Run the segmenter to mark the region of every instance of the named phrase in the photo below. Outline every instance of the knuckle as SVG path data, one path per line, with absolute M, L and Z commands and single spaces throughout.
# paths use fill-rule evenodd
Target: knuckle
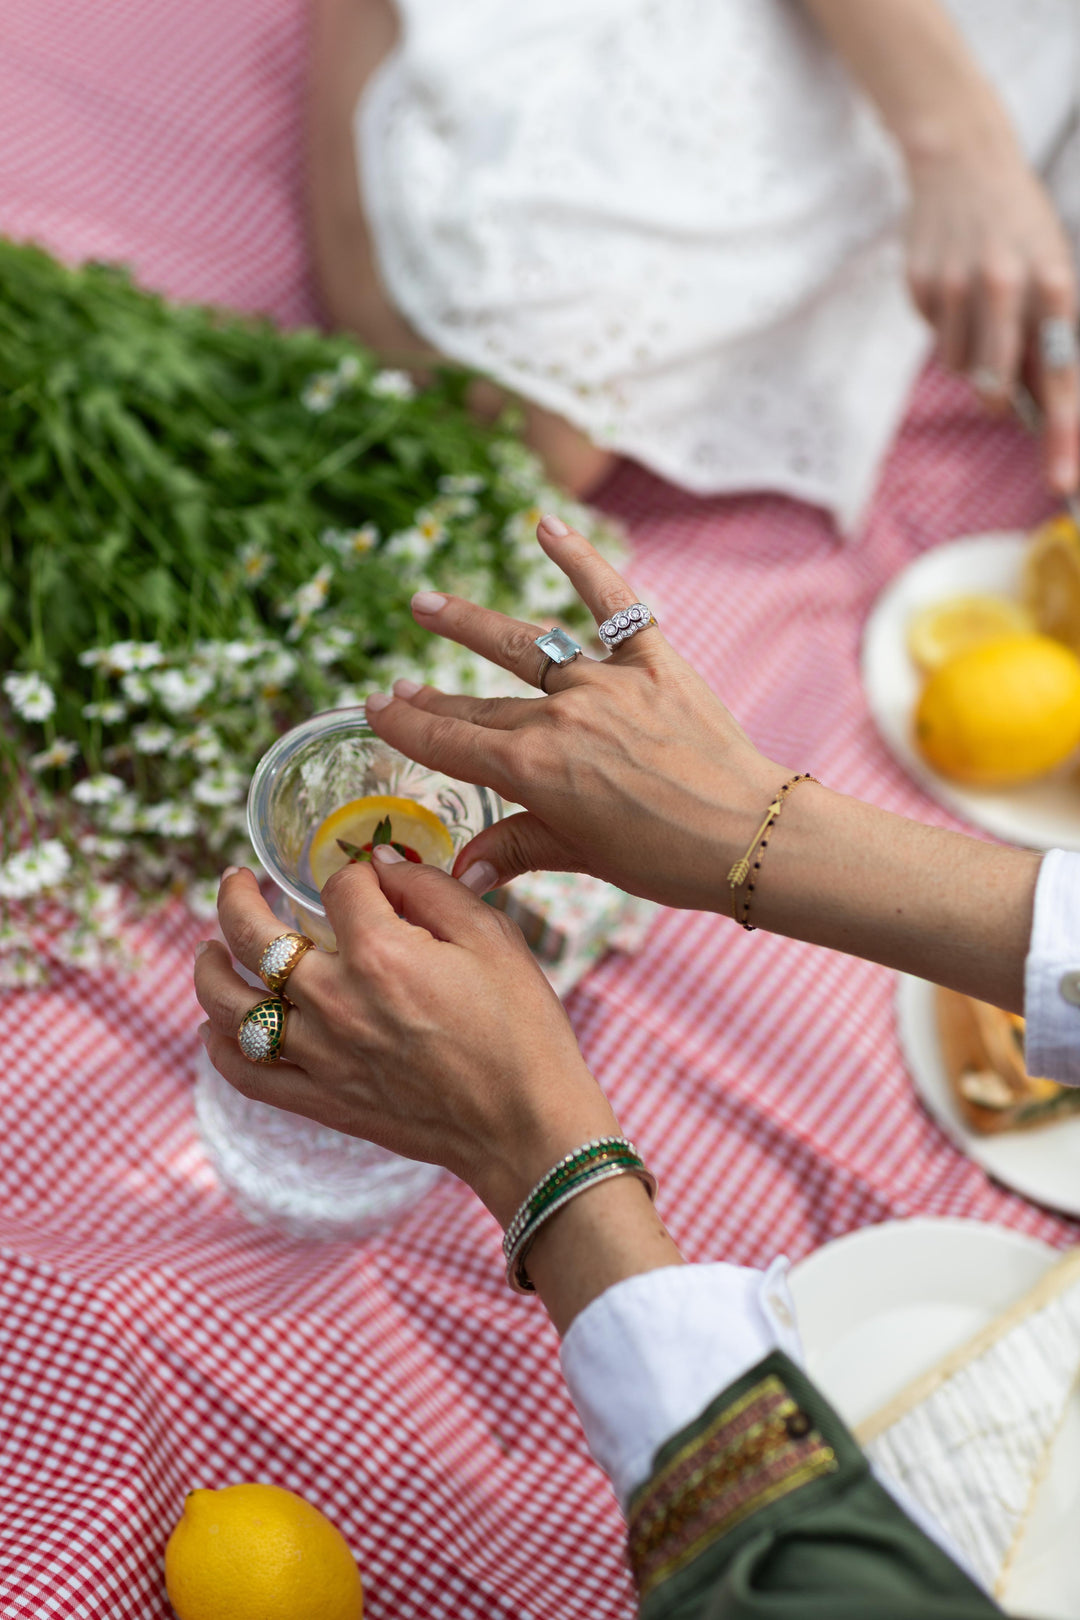
M 237 917 L 230 930 L 230 942 L 235 956 L 246 965 L 252 959 L 257 947 L 258 933 L 255 923 L 251 918 L 242 915 Z
M 946 300 L 951 303 L 959 303 L 968 296 L 971 286 L 971 276 L 966 266 L 951 265 L 944 269 L 941 276 L 941 289 Z
M 984 290 L 991 299 L 1000 302 L 1010 302 L 1018 299 L 1024 284 L 1024 275 L 1020 264 L 1015 261 L 998 258 L 987 261 L 981 268 L 980 279 Z
M 1075 305 L 1076 297 L 1076 278 L 1070 266 L 1055 262 L 1041 265 L 1036 275 L 1036 285 L 1044 300 L 1059 307 L 1064 314 L 1070 312 Z
M 512 665 L 517 665 L 525 661 L 530 655 L 537 655 L 533 637 L 529 630 L 514 625 L 500 631 L 497 641 L 497 648 L 500 660 Z

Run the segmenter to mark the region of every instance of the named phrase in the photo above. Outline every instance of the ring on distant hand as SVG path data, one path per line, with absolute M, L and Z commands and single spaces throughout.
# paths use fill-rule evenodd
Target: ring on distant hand
M 583 653 L 583 648 L 566 632 L 560 628 L 556 627 L 535 638 L 535 644 L 541 651 L 543 659 L 538 675 L 538 684 L 542 692 L 547 696 L 546 679 L 552 666 L 561 667 L 567 665 Z
M 1067 318 L 1054 316 L 1041 319 L 1038 329 L 1040 355 L 1044 367 L 1048 370 L 1065 370 L 1075 365 L 1080 357 L 1076 327 L 1073 321 Z
M 280 1061 L 287 1020 L 287 1004 L 278 997 L 270 997 L 259 1002 L 246 1013 L 238 1030 L 237 1039 L 244 1056 L 253 1062 L 268 1064 Z
M 609 650 L 613 650 L 624 642 L 648 627 L 658 623 L 647 604 L 638 602 L 618 612 L 600 624 L 598 631 L 600 639 Z
M 277 937 L 266 946 L 261 956 L 257 970 L 269 991 L 276 993 L 282 993 L 289 976 L 303 955 L 315 946 L 315 942 L 306 936 L 293 932 L 287 932 Z
M 1000 396 L 1004 391 L 1004 381 L 1000 372 L 988 365 L 979 365 L 972 370 L 969 377 L 970 383 L 977 393 L 990 396 Z

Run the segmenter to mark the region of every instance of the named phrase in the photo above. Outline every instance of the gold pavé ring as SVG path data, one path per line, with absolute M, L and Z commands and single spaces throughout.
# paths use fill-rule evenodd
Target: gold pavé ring
M 315 942 L 306 936 L 293 932 L 287 932 L 277 937 L 266 946 L 260 958 L 258 971 L 268 990 L 276 994 L 283 993 L 286 982 L 302 956 L 309 950 L 315 947 Z
M 269 1064 L 281 1061 L 289 1005 L 277 996 L 264 999 L 247 1011 L 236 1034 L 243 1055 L 252 1062 Z

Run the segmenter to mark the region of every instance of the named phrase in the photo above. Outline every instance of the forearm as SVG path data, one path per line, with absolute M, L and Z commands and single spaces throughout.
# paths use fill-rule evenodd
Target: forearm
M 751 919 L 763 928 L 910 972 L 1017 1012 L 1023 1009 L 1024 964 L 1030 941 L 1039 855 L 927 826 L 813 784 L 801 784 L 791 795 L 770 839 L 754 892 Z
M 804 4 L 877 109 L 910 162 L 942 156 L 968 145 L 1011 138 L 1011 127 L 1000 101 L 980 70 L 960 31 L 940 0 L 802 0 Z

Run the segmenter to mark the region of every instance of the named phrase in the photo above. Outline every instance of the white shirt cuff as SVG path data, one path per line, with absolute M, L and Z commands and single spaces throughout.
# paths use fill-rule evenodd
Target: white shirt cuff
M 1025 967 L 1025 1061 L 1029 1073 L 1071 1085 L 1080 1085 L 1080 854 L 1053 849 L 1044 857 L 1037 880 L 1031 941 Z
M 633 1490 L 650 1476 L 656 1451 L 670 1438 L 696 1419 L 722 1390 L 778 1347 L 801 1364 L 802 1351 L 787 1281 L 787 1261 L 780 1258 L 765 1272 L 724 1263 L 667 1267 L 628 1278 L 593 1300 L 571 1323 L 561 1346 L 562 1368 L 594 1458 L 608 1474 L 624 1512 Z

